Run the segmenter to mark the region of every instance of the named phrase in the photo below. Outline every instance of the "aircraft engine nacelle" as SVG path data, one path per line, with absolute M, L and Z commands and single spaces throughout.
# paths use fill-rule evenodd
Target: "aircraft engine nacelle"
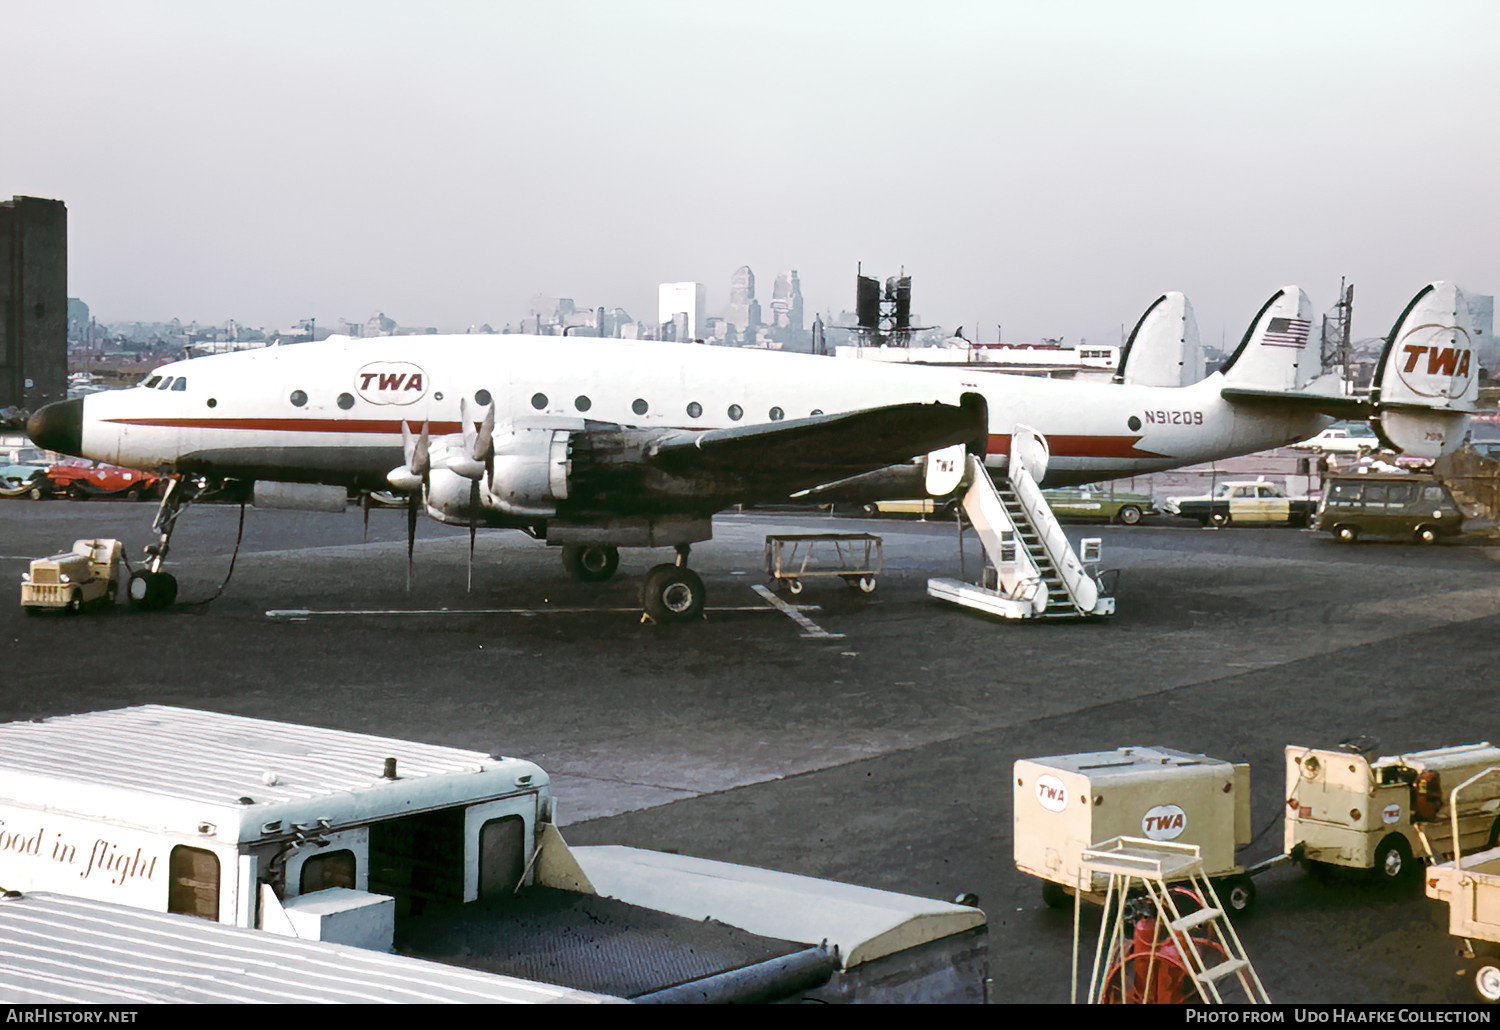
M 546 518 L 556 514 L 558 502 L 568 499 L 569 447 L 570 430 L 551 425 L 531 427 L 513 423 L 495 428 L 492 470 L 484 497 L 486 507 L 514 516 Z

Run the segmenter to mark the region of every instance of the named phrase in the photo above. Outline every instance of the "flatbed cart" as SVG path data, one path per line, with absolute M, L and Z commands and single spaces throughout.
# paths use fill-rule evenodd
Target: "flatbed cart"
M 1479 998 L 1488 1003 L 1500 1002 L 1500 848 L 1492 838 L 1483 849 L 1464 855 L 1459 824 L 1460 792 L 1483 793 L 1480 783 L 1492 786 L 1500 776 L 1500 766 L 1491 766 L 1455 786 L 1449 793 L 1449 815 L 1451 838 L 1455 843 L 1452 860 L 1431 865 L 1426 871 L 1425 890 L 1428 897 L 1447 903 L 1449 907 L 1449 933 L 1463 942 L 1458 954 L 1466 961 L 1458 974 L 1470 980 Z
M 817 577 L 842 579 L 847 585 L 866 594 L 873 593 L 877 586 L 877 576 L 883 572 L 883 539 L 878 535 L 866 533 L 768 534 L 765 539 L 765 569 L 779 587 L 783 587 L 793 594 L 801 594 L 804 580 Z

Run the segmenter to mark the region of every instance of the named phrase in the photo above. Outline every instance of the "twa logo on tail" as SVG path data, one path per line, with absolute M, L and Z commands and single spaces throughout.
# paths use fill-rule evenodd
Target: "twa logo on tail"
M 1435 324 L 1418 325 L 1404 335 L 1398 344 L 1395 359 L 1397 372 L 1403 383 L 1415 394 L 1426 397 L 1456 399 L 1467 393 L 1474 368 L 1473 351 L 1468 332 L 1463 327 Z
M 427 376 L 421 367 L 407 362 L 372 362 L 360 368 L 355 374 L 355 387 L 360 396 L 369 403 L 381 405 L 407 405 L 422 399 L 426 393 Z

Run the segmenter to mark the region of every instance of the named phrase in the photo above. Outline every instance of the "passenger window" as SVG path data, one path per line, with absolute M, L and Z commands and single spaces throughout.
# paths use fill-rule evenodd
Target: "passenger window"
M 575 408 L 580 412 L 587 412 L 591 407 L 592 403 L 589 397 L 581 395 L 575 398 Z
M 729 418 L 734 421 L 740 420 L 743 416 L 743 410 L 740 405 L 735 404 L 730 406 L 727 413 Z
M 179 377 L 171 388 L 174 392 L 185 391 L 187 386 L 185 377 Z
M 355 889 L 355 856 L 351 850 L 344 849 L 314 856 L 304 863 L 301 869 L 299 893 L 306 894 L 334 887 Z
M 700 403 L 695 401 L 688 404 L 686 410 L 689 417 L 696 419 L 701 417 L 703 409 Z
M 354 397 L 348 393 L 341 393 L 338 397 L 336 401 L 339 408 L 344 410 L 348 410 L 352 408 L 354 404 Z
M 648 403 L 643 399 L 637 398 L 632 404 L 632 410 L 636 415 L 641 416 L 645 415 L 649 409 Z
M 301 407 L 306 405 L 309 396 L 302 390 L 294 390 L 289 397 L 290 401 L 293 406 Z
M 173 848 L 169 857 L 169 912 L 201 917 L 217 921 L 219 914 L 219 888 L 220 866 L 218 857 L 209 851 L 180 845 Z
M 486 407 L 490 405 L 492 401 L 492 396 L 488 390 L 484 389 L 479 389 L 474 396 L 475 402 L 482 407 Z
M 1424 501 L 1432 503 L 1441 503 L 1444 499 L 1442 488 L 1435 486 L 1428 486 L 1423 489 L 1423 497 Z
M 548 403 L 548 397 L 543 393 L 538 392 L 531 397 L 531 404 L 535 410 L 542 410 L 546 408 Z
M 1334 485 L 1331 492 L 1331 499 L 1336 502 L 1345 503 L 1352 503 L 1358 500 L 1360 491 L 1359 484 L 1338 483 Z
M 771 408 L 769 412 L 770 420 L 774 422 L 784 419 L 784 412 L 782 408 L 778 406 Z

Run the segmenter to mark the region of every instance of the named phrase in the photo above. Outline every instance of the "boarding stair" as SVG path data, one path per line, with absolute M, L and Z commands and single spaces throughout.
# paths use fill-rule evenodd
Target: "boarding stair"
M 1270 1000 L 1212 886 L 1196 845 L 1119 836 L 1082 852 L 1080 887 L 1092 887 L 1097 876 L 1109 877 L 1086 1003 L 1267 1004 Z M 1075 892 L 1073 1000 L 1077 1000 L 1079 945 L 1079 891 Z
M 962 516 L 976 531 L 986 556 L 985 566 L 979 583 L 949 578 L 930 578 L 927 591 L 931 596 L 1007 618 L 1080 619 L 1114 614 L 1114 598 L 1105 595 L 1092 564 L 1098 560 L 1099 540 L 1084 540 L 1081 560 L 1048 505 L 1038 483 L 1045 474 L 1048 452 L 1045 437 L 1020 425 L 1013 434 L 1009 466 L 1005 475 L 993 480 L 979 455 L 967 455 L 961 495 Z

